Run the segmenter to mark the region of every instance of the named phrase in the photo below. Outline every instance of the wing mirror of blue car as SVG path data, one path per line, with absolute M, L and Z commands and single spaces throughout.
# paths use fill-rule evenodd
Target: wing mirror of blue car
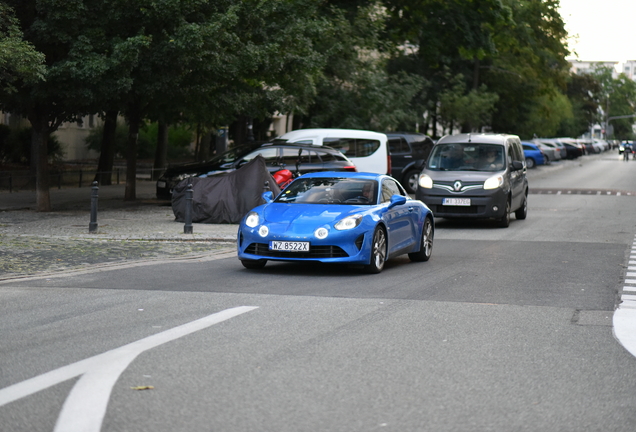
M 405 198 L 407 197 L 400 195 L 396 194 L 391 197 L 389 208 L 391 208 L 395 206 L 405 204 L 407 199 Z
M 268 192 L 263 192 L 261 196 L 266 203 L 270 203 L 273 202 L 273 192 L 271 191 L 266 191 Z

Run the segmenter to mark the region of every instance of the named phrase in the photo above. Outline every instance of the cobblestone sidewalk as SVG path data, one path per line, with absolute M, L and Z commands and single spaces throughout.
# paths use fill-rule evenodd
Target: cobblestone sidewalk
M 97 220 L 98 228 L 96 233 L 89 233 L 90 207 L 81 196 L 81 205 L 74 205 L 69 197 L 69 205 L 61 206 L 56 211 L 43 213 L 27 208 L 17 208 L 0 211 L 0 280 L 82 268 L 110 263 L 129 263 L 133 261 L 180 258 L 234 251 L 238 226 L 230 224 L 193 224 L 193 234 L 184 234 L 184 224 L 176 222 L 170 205 L 148 198 L 131 205 L 121 205 L 121 198 L 111 201 L 101 200 Z M 6 201 L 14 196 L 4 193 L 0 198 Z

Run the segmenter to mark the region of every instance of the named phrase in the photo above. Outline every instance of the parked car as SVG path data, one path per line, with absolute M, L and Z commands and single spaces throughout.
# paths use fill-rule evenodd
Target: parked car
M 554 144 L 549 142 L 542 141 L 538 139 L 534 139 L 530 142 L 537 145 L 541 148 L 544 153 L 544 155 L 548 160 L 546 164 L 556 161 L 562 160 L 560 149 Z
M 240 224 L 237 238 L 238 256 L 245 268 L 254 269 L 262 268 L 270 260 L 279 261 L 336 263 L 362 265 L 368 273 L 379 273 L 388 259 L 405 254 L 413 261 L 429 261 L 432 252 L 434 231 L 434 219 L 430 210 L 420 201 L 412 200 L 396 180 L 386 175 L 363 173 L 322 172 L 308 174 L 296 179 L 275 199 L 270 191 L 262 194 L 267 203 L 255 208 L 247 214 Z
M 594 139 L 594 145 L 599 148 L 599 153 L 607 151 L 611 149 L 611 146 L 609 142 L 605 140 L 601 139 Z
M 567 149 L 566 149 L 564 144 L 558 139 L 554 138 L 544 138 L 539 140 L 549 145 L 553 146 L 560 151 L 561 160 L 562 159 L 567 159 Z
M 582 140 L 580 141 L 583 146 L 585 150 L 585 154 L 587 155 L 596 153 L 596 149 L 594 148 L 593 141 L 589 139 L 585 139 L 587 140 Z
M 522 146 L 524 153 L 527 168 L 531 169 L 536 167 L 538 165 L 545 165 L 545 158 L 544 154 L 538 145 L 528 142 L 522 142 Z
M 567 159 L 575 159 L 583 155 L 584 153 L 583 149 L 578 145 L 576 143 L 564 141 L 563 142 L 567 152 Z
M 278 142 L 311 144 L 316 146 L 327 145 L 340 151 L 354 163 L 360 172 L 369 172 L 381 174 L 391 174 L 391 162 L 387 142 L 387 136 L 382 133 L 361 130 L 345 129 L 328 129 L 301 129 L 288 132 L 274 141 Z
M 386 132 L 391 160 L 391 175 L 400 182 L 409 194 L 413 194 L 416 192 L 419 175 L 434 145 L 433 141 L 428 135 L 417 133 L 408 133 Z
M 250 161 L 259 154 L 265 158 L 267 167 L 271 174 L 283 169 L 287 169 L 299 175 L 311 172 L 322 171 L 357 171 L 355 164 L 339 151 L 327 146 L 318 146 L 302 144 L 281 144 L 266 143 L 256 148 L 248 146 L 241 146 L 230 150 L 206 162 L 180 165 L 169 167 L 156 183 L 157 199 L 171 199 L 173 189 L 182 180 L 189 177 L 206 177 L 236 170 Z
M 499 134 L 474 134 L 470 133 L 442 137 L 435 145 L 419 179 L 416 197 L 427 205 L 437 217 L 448 218 L 466 218 L 495 219 L 501 227 L 508 227 L 510 222 L 510 213 L 514 212 L 517 219 L 525 219 L 527 215 L 527 197 L 529 188 L 524 154 L 519 137 L 515 135 Z

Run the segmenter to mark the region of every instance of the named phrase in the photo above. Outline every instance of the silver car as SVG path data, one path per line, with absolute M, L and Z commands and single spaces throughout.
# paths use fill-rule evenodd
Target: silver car
M 546 158 L 548 160 L 544 163 L 549 164 L 554 161 L 557 161 L 562 159 L 561 155 L 560 150 L 555 147 L 554 145 L 540 141 L 536 139 L 531 142 L 538 146 L 543 152 Z

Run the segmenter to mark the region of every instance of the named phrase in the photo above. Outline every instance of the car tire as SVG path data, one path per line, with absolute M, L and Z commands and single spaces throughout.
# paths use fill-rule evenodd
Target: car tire
M 387 254 L 387 244 L 386 233 L 382 227 L 377 227 L 374 232 L 371 247 L 370 263 L 364 267 L 365 273 L 375 274 L 380 273 L 383 269 Z
M 417 190 L 419 177 L 421 171 L 419 170 L 413 169 L 408 171 L 404 177 L 403 185 L 407 193 L 411 194 L 415 194 Z
M 420 251 L 413 253 L 409 253 L 408 256 L 411 261 L 418 262 L 424 262 L 429 260 L 432 253 L 434 233 L 432 220 L 430 218 L 426 218 L 424 222 L 424 226 L 422 228 L 422 233 L 420 245 Z
M 241 260 L 242 265 L 246 268 L 249 269 L 263 269 L 267 262 L 267 260 L 262 259 L 264 260 Z
M 501 228 L 508 228 L 510 223 L 510 219 L 511 205 L 510 200 L 509 198 L 506 202 L 506 206 L 504 214 L 502 218 L 498 220 L 498 226 Z
M 515 216 L 517 220 L 525 220 L 527 216 L 527 192 L 524 196 L 522 206 L 515 211 Z
M 526 165 L 528 169 L 531 169 L 535 167 L 536 165 L 535 160 L 529 157 L 527 158 L 526 159 Z

